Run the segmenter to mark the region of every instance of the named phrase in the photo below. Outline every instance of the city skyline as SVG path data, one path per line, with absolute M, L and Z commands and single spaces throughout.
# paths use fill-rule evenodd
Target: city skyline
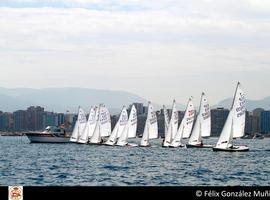
M 49 126 L 64 126 L 67 131 L 72 131 L 76 122 L 77 118 L 77 113 L 63 113 L 46 111 L 43 107 L 39 106 L 31 106 L 26 109 L 17 110 L 13 112 L 2 112 L 0 109 L 0 132 L 11 132 L 36 131 L 40 131 L 44 129 Z M 246 111 L 245 130 L 245 134 L 252 135 L 260 133 L 263 134 L 270 134 L 270 110 L 265 110 L 261 108 L 257 108 L 251 111 Z M 220 107 L 218 108 L 213 108 L 210 110 L 211 116 L 211 136 L 218 136 L 222 130 L 226 120 L 229 113 L 229 109 Z M 128 106 L 127 110 L 129 113 L 132 105 L 134 105 L 137 111 L 137 117 L 138 122 L 137 129 L 137 135 L 143 134 L 146 119 L 147 115 L 147 107 L 142 103 L 133 103 Z M 158 124 L 158 131 L 160 136 L 164 137 L 165 120 L 164 117 L 164 111 L 165 110 L 161 109 L 156 111 Z M 110 113 L 111 118 L 112 130 L 118 119 L 120 114 L 120 112 L 116 114 Z M 178 114 L 178 124 L 180 124 L 184 116 L 185 112 L 184 110 L 177 110 Z M 172 114 L 172 109 L 167 109 L 168 115 L 171 116 Z M 86 117 L 88 117 L 90 113 L 85 112 Z
M 33 87 L 37 88 L 58 87 L 80 87 L 128 91 L 160 104 L 170 104 L 173 98 L 184 105 L 188 97 L 196 95 L 198 100 L 201 92 L 205 91 L 213 104 L 232 96 L 237 81 L 241 82 L 248 99 L 261 99 L 270 95 L 268 91 L 263 89 L 266 85 L 270 85 L 269 53 L 270 21 L 270 2 L 256 0 L 240 1 L 237 5 L 233 0 L 216 2 L 210 0 L 192 1 L 180 1 L 172 0 L 166 1 L 135 0 L 131 1 L 113 0 L 106 1 L 94 0 L 46 0 L 41 2 L 37 0 L 5 0 L 0 2 L 0 68 L 2 72 L 0 76 L 0 86 L 5 87 Z

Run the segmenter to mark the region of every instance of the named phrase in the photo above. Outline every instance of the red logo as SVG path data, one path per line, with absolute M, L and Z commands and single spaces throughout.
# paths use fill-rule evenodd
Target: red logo
M 23 187 L 21 186 L 9 186 L 9 200 L 23 200 Z

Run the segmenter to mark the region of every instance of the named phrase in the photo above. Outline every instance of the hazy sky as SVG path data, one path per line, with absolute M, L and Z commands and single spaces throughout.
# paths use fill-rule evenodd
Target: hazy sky
M 170 104 L 174 97 L 178 103 L 185 104 L 189 96 L 194 96 L 198 101 L 201 91 L 205 91 L 211 104 L 233 95 L 237 81 L 241 81 L 249 99 L 259 99 L 270 95 L 270 0 L 222 0 L 216 1 L 206 0 L 43 0 L 0 0 L 0 87 L 31 87 L 35 88 L 54 87 L 80 87 L 129 91 L 160 104 Z

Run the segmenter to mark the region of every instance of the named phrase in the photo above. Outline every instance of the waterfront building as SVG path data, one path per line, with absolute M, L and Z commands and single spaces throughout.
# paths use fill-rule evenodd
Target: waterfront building
M 262 111 L 261 114 L 261 133 L 263 134 L 270 133 L 270 110 L 266 111 Z
M 45 127 L 43 125 L 44 112 L 44 108 L 39 106 L 30 106 L 29 108 L 28 106 L 26 113 L 27 111 L 27 129 L 30 130 L 34 131 L 37 130 L 41 130 Z
M 27 112 L 24 110 L 18 110 L 13 113 L 14 129 L 16 131 L 23 131 L 27 130 Z
M 12 113 L 4 112 L 4 113 L 0 111 L 0 130 L 3 131 L 9 131 L 13 130 L 13 115 Z
M 222 130 L 226 120 L 229 113 L 229 110 L 227 109 L 221 108 L 217 108 L 215 109 L 211 109 L 211 136 L 219 136 Z
M 144 114 L 144 108 L 143 103 L 133 103 L 137 111 L 137 115 L 141 115 Z
M 58 118 L 58 114 L 51 112 L 45 112 L 43 116 L 43 129 L 44 129 L 48 126 L 57 126 L 59 125 Z

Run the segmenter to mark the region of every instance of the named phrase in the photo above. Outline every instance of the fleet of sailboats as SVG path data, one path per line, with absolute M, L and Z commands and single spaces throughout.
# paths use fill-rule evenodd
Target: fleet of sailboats
M 245 120 L 245 113 L 246 109 L 245 100 L 245 95 L 239 82 L 238 82 L 229 114 L 217 143 L 216 146 L 204 144 L 203 139 L 211 136 L 211 119 L 210 106 L 207 99 L 206 94 L 202 92 L 200 101 L 200 105 L 197 114 L 195 108 L 192 97 L 189 98 L 184 115 L 179 126 L 179 114 L 176 106 L 176 102 L 174 99 L 173 102 L 171 112 L 169 117 L 168 111 L 164 105 L 163 107 L 164 121 L 164 139 L 162 143 L 162 147 L 169 147 L 174 148 L 178 147 L 197 148 L 211 148 L 215 151 L 247 151 L 250 149 L 246 146 L 238 146 L 233 144 L 233 139 L 239 138 L 244 136 Z M 128 142 L 129 138 L 136 138 L 137 126 L 137 111 L 134 105 L 128 111 L 125 106 L 122 109 L 117 122 L 112 131 L 110 113 L 104 104 L 101 104 L 97 107 L 91 107 L 87 121 L 83 108 L 79 107 L 78 112 L 78 118 L 69 141 L 84 144 L 100 144 L 111 146 L 131 146 L 150 147 L 150 140 L 158 138 L 158 128 L 157 115 L 152 103 L 149 100 L 147 110 L 147 116 L 141 140 L 139 145 L 130 143 Z M 184 144 L 183 139 L 188 139 L 187 144 Z

